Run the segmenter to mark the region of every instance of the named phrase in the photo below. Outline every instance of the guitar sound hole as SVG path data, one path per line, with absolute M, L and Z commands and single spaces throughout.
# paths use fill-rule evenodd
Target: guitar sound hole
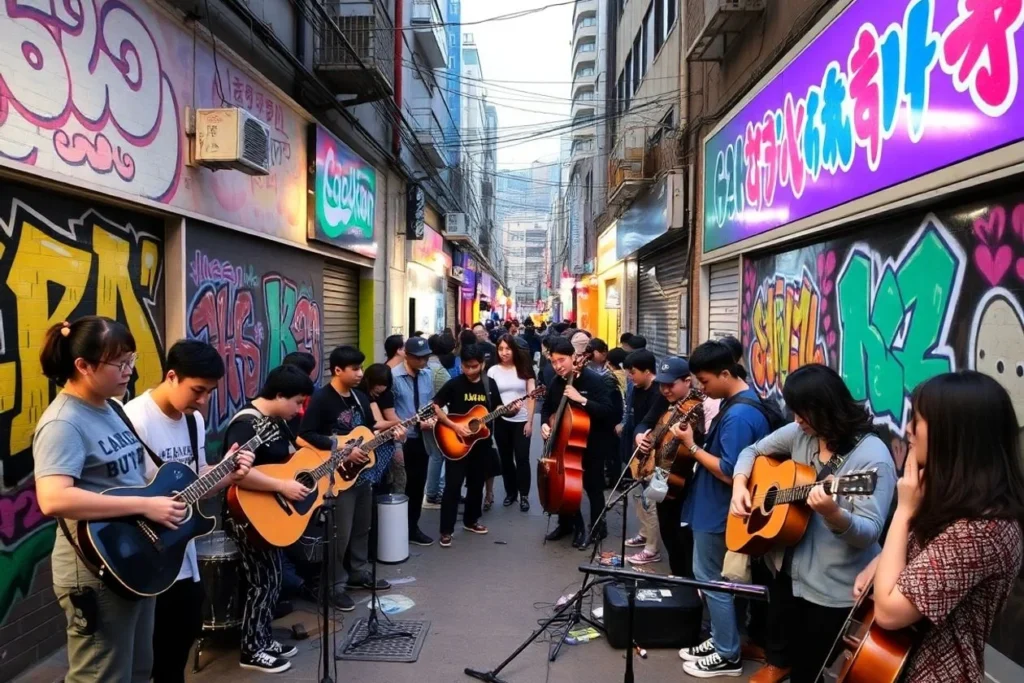
M 482 425 L 480 421 L 476 419 L 472 419 L 467 425 L 471 432 L 475 434 L 479 431 Z
M 296 473 L 295 480 L 301 484 L 308 489 L 315 488 L 316 482 L 309 472 L 303 472 Z
M 776 497 L 779 490 L 777 486 L 773 486 L 766 491 L 764 500 L 762 504 L 762 507 L 765 514 L 770 515 L 776 504 Z

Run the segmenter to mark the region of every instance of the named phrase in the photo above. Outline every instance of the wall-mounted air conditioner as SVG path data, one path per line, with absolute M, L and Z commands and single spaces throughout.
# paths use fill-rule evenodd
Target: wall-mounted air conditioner
M 269 176 L 271 135 L 270 127 L 241 108 L 218 108 L 214 109 L 197 109 L 195 116 L 195 130 L 194 163 L 215 170 L 236 170 L 254 176 Z

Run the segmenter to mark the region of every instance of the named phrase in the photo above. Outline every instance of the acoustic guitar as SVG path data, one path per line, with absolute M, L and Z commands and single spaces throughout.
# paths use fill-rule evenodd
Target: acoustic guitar
M 360 474 L 376 464 L 375 449 L 395 438 L 398 429 L 429 418 L 433 413 L 433 406 L 429 404 L 412 417 L 375 435 L 365 426 L 355 427 L 333 451 L 319 450 L 307 444 L 294 453 L 287 463 L 264 465 L 253 468 L 265 475 L 277 479 L 296 479 L 311 492 L 300 501 L 291 501 L 278 492 L 259 491 L 233 486 L 228 489 L 227 498 L 229 512 L 238 522 L 246 526 L 247 535 L 253 543 L 262 546 L 286 547 L 297 541 L 305 530 L 312 515 L 320 508 L 329 486 L 328 475 L 334 470 L 334 492 L 340 493 L 354 486 Z M 360 448 L 369 458 L 366 462 L 359 464 L 344 461 L 354 448 Z
M 884 629 L 876 624 L 874 618 L 873 589 L 869 587 L 854 606 L 833 647 L 832 652 L 819 673 L 820 680 L 830 683 L 895 683 L 899 680 L 913 650 L 919 642 L 922 632 L 914 626 L 893 631 Z
M 583 456 L 587 446 L 591 424 L 590 416 L 583 407 L 572 404 L 564 394 L 552 419 L 551 432 L 537 465 L 537 476 L 538 494 L 543 510 L 549 514 L 573 514 L 580 510 L 583 492 Z M 569 387 L 593 356 L 586 350 L 573 356 L 574 370 L 566 382 Z
M 458 425 L 468 427 L 472 433 L 468 436 L 462 437 L 450 426 L 438 422 L 434 428 L 434 438 L 439 449 L 446 459 L 457 461 L 465 457 L 479 440 L 489 438 L 492 432 L 487 425 L 497 418 L 516 412 L 510 409 L 513 404 L 542 397 L 547 389 L 542 385 L 525 395 L 488 413 L 483 405 L 473 406 L 466 414 L 449 414 L 448 419 Z
M 273 420 L 263 417 L 252 421 L 255 436 L 200 477 L 186 464 L 174 462 L 164 463 L 151 481 L 143 487 L 119 487 L 106 490 L 100 495 L 109 496 L 154 497 L 167 496 L 186 504 L 186 516 L 174 530 L 139 515 L 101 520 L 79 521 L 77 525 L 78 545 L 85 559 L 97 568 L 98 575 L 112 591 L 129 599 L 156 596 L 170 588 L 178 576 L 189 541 L 214 531 L 215 519 L 204 515 L 198 506 L 199 500 L 236 468 L 238 455 L 243 451 L 253 451 L 263 444 L 279 439 L 279 427 Z
M 726 547 L 733 552 L 755 555 L 765 554 L 775 548 L 793 546 L 804 536 L 813 511 L 804 503 L 815 485 L 822 483 L 828 495 L 862 496 L 873 494 L 877 483 L 877 472 L 873 470 L 850 473 L 822 482 L 817 482 L 815 470 L 811 467 L 790 460 L 780 461 L 764 456 L 760 456 L 755 459 L 748 485 L 752 503 L 751 514 L 745 519 L 732 515 L 727 516 Z

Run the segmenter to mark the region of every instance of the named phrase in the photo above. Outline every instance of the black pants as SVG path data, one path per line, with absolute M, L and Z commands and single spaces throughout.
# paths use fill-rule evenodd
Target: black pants
M 421 513 L 423 497 L 426 484 L 429 458 L 422 437 L 408 438 L 403 447 L 407 479 L 406 486 L 406 494 L 409 498 L 408 507 L 409 533 L 414 533 L 418 526 Z
M 495 423 L 494 435 L 501 461 L 504 490 L 507 497 L 518 497 L 528 500 L 531 484 L 530 453 L 530 437 L 526 436 L 524 432 L 526 422 L 510 422 L 499 418 Z
M 680 577 L 693 578 L 693 533 L 689 526 L 680 526 L 682 499 L 676 500 L 668 500 L 656 505 L 660 534 L 667 553 L 670 567 L 672 574 Z
M 482 511 L 483 488 L 488 469 L 488 463 L 495 457 L 489 440 L 482 440 L 473 448 L 469 454 L 460 460 L 454 461 L 446 459 L 444 463 L 445 471 L 445 487 L 442 497 L 440 516 L 440 534 L 452 534 L 455 526 L 463 483 L 465 480 L 467 489 L 463 520 L 464 526 L 471 527 L 479 521 Z
M 819 672 L 828 657 L 835 640 L 849 615 L 850 608 L 823 607 L 792 595 L 792 578 L 780 572 L 770 584 L 771 600 L 766 611 L 765 650 L 768 663 L 781 667 L 792 667 L 790 678 L 791 683 L 816 683 Z
M 176 582 L 156 599 L 155 618 L 153 636 L 153 683 L 184 683 L 186 667 L 191 647 L 201 631 L 204 594 L 202 584 L 187 578 Z
M 583 487 L 589 501 L 590 509 L 590 523 L 591 527 L 596 523 L 605 505 L 604 490 L 604 464 L 601 458 L 590 457 L 584 460 Z M 581 511 L 577 511 L 574 515 L 559 515 L 558 522 L 559 526 L 565 528 L 583 528 L 584 520 Z
M 280 548 L 261 549 L 252 544 L 241 526 L 232 520 L 226 523 L 226 528 L 238 547 L 246 584 L 246 592 L 241 634 L 240 653 L 243 658 L 265 650 L 270 647 L 273 642 L 271 623 L 273 619 L 273 612 L 281 592 L 284 575 L 282 565 L 283 552 Z

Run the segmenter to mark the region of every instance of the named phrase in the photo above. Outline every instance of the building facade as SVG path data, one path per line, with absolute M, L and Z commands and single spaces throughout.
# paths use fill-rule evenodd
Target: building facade
M 989 374 L 1007 389 L 1019 414 L 1024 414 L 1024 392 L 1016 370 L 1024 345 L 1024 284 L 1014 269 L 1022 238 L 1015 218 L 1024 217 L 1021 180 L 1024 169 L 1024 98 L 1016 77 L 1024 57 L 1024 11 L 1019 6 L 1002 15 L 985 48 L 976 43 L 982 4 L 905 0 L 881 4 L 864 0 L 751 2 L 727 19 L 702 2 L 687 2 L 689 89 L 704 94 L 690 99 L 689 120 L 703 123 L 690 129 L 687 150 L 699 173 L 693 200 L 697 258 L 691 280 L 700 284 L 694 302 L 701 339 L 729 334 L 742 338 L 752 384 L 764 397 L 780 401 L 788 374 L 805 363 L 824 363 L 838 370 L 855 398 L 868 406 L 900 469 L 904 462 L 911 391 L 926 378 L 948 371 L 974 369 Z M 993 680 L 1019 680 L 1024 657 L 1019 634 L 1024 617 L 1024 586 L 1017 587 L 990 638 L 986 667 Z

